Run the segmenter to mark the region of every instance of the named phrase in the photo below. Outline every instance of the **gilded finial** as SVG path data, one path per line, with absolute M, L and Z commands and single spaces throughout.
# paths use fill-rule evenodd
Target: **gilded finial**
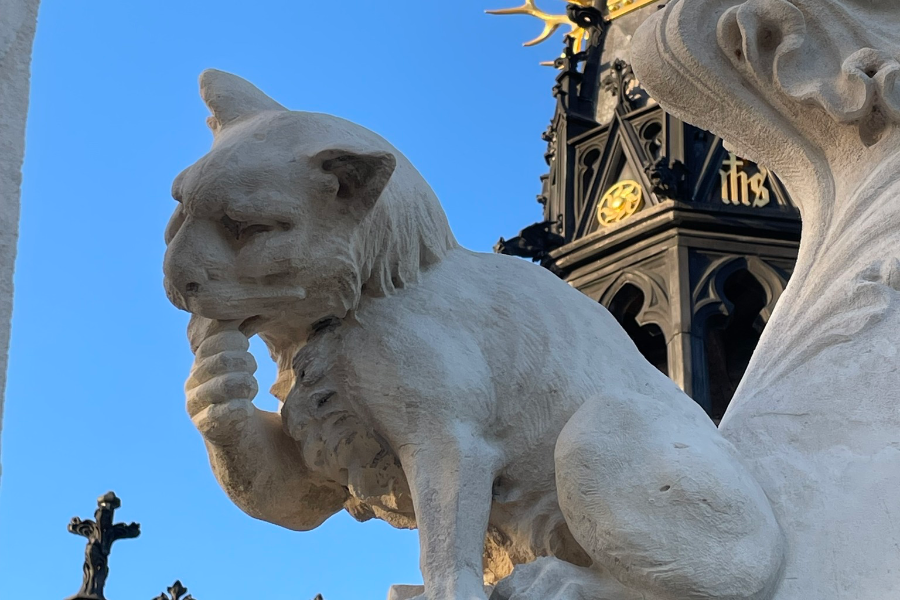
M 568 35 L 574 38 L 574 51 L 580 53 L 588 36 L 587 30 L 570 20 L 566 14 L 552 14 L 544 11 L 536 6 L 535 0 L 526 0 L 522 6 L 512 8 L 489 10 L 485 12 L 489 14 L 498 15 L 526 15 L 538 18 L 543 22 L 544 28 L 540 35 L 524 44 L 524 46 L 533 46 L 548 40 L 561 26 L 569 26 L 571 29 Z M 575 4 L 586 7 L 594 5 L 592 0 L 573 0 L 568 4 Z
M 528 15 L 539 19 L 544 23 L 544 28 L 540 35 L 524 44 L 526 46 L 534 46 L 547 40 L 563 26 L 570 26 L 569 34 L 574 40 L 573 51 L 577 53 L 582 51 L 590 35 L 588 30 L 571 20 L 567 14 L 554 14 L 546 12 L 536 6 L 536 0 L 524 0 L 524 4 L 518 7 L 490 10 L 485 12 L 495 15 Z M 606 19 L 611 21 L 652 3 L 660 3 L 662 0 L 606 0 Z M 574 4 L 581 7 L 594 7 L 594 0 L 568 0 L 566 4 Z M 553 66 L 554 62 L 541 62 L 542 65 Z

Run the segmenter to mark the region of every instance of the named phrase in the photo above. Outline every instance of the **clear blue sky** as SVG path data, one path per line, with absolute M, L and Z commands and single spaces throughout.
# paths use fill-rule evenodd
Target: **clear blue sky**
M 553 112 L 553 71 L 536 64 L 559 53 L 560 39 L 531 50 L 520 45 L 541 30 L 530 18 L 484 16 L 483 9 L 514 5 L 516 0 L 409 1 L 341 0 L 172 1 L 43 0 L 35 48 L 10 367 L 2 442 L 3 475 L 0 481 L 0 587 L 4 598 L 64 599 L 80 587 L 84 540 L 65 532 L 71 516 L 91 517 L 97 496 L 112 488 L 124 499 L 118 518 L 142 523 L 142 537 L 115 546 L 107 595 L 110 600 L 149 600 L 179 577 L 200 600 L 308 600 L 321 591 L 327 600 L 382 600 L 390 583 L 420 582 L 416 533 L 393 530 L 379 521 L 360 525 L 342 513 L 312 533 L 293 533 L 247 517 L 231 504 L 212 477 L 201 441 L 184 411 L 183 382 L 192 363 L 184 332 L 188 316 L 169 305 L 162 290 L 163 230 L 174 204 L 168 193 L 173 176 L 207 151 L 211 141 L 195 80 L 203 68 L 214 67 L 243 75 L 289 108 L 328 112 L 362 123 L 382 134 L 408 155 L 435 188 L 463 245 L 488 252 L 497 239 L 539 219 L 539 177 L 545 170 L 541 134 Z M 258 343 L 261 389 L 266 390 L 275 373 Z M 546 9 L 564 10 L 561 0 L 543 0 Z M 257 404 L 270 409 L 274 403 L 262 392 Z

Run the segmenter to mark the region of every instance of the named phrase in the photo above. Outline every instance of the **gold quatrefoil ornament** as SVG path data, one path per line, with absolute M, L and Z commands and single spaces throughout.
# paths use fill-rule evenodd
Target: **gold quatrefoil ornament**
M 631 180 L 625 180 L 617 183 L 610 188 L 602 198 L 597 210 L 597 216 L 599 223 L 603 226 L 608 226 L 620 222 L 639 211 L 643 205 L 643 191 L 639 183 Z

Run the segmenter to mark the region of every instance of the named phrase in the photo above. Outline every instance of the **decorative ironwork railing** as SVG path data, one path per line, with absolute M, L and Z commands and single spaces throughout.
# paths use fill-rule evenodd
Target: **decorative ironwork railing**
M 68 525 L 69 532 L 87 538 L 83 571 L 83 582 L 78 592 L 65 600 L 105 600 L 104 589 L 109 573 L 109 556 L 114 542 L 121 539 L 132 539 L 140 536 L 140 525 L 136 523 L 114 523 L 114 513 L 121 505 L 121 501 L 114 492 L 109 492 L 98 498 L 98 507 L 94 514 L 94 520 L 84 520 L 75 516 Z M 179 581 L 175 581 L 173 585 L 152 600 L 195 600 L 184 585 Z M 318 595 L 312 600 L 323 600 L 322 595 Z

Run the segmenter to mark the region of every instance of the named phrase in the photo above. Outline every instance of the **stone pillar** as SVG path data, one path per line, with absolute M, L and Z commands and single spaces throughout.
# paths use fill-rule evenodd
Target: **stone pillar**
M 24 156 L 25 126 L 27 112 L 32 48 L 36 25 L 39 0 L 0 0 L 0 426 L 2 426 L 2 407 L 5 388 L 13 294 L 13 273 L 18 233 L 21 168 Z

